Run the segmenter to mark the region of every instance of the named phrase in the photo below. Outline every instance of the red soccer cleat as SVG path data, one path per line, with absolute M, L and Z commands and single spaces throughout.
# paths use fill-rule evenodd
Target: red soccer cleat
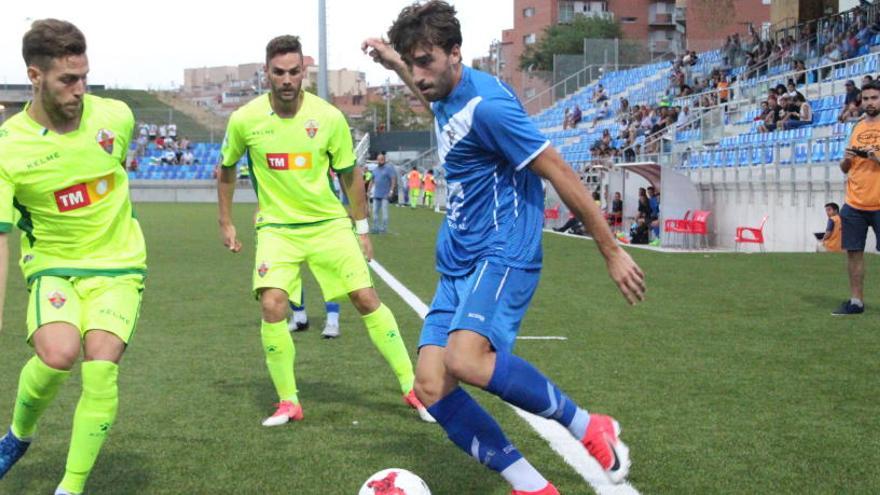
M 524 491 L 518 491 L 514 490 L 511 495 L 559 495 L 558 491 L 552 484 L 548 482 L 547 486 L 541 490 L 528 492 Z
M 409 406 L 417 411 L 421 420 L 430 423 L 436 423 L 436 421 L 430 414 L 416 395 L 414 389 L 403 396 L 403 401 Z
M 627 475 L 630 467 L 629 450 L 625 444 L 618 439 L 621 430 L 618 422 L 609 416 L 597 414 L 591 414 L 587 430 L 581 442 L 590 454 L 601 466 L 612 483 L 621 483 Z
M 295 404 L 290 401 L 282 401 L 276 404 L 277 409 L 272 415 L 264 420 L 262 424 L 264 426 L 277 426 L 285 424 L 291 421 L 300 421 L 304 418 L 303 410 L 300 404 Z

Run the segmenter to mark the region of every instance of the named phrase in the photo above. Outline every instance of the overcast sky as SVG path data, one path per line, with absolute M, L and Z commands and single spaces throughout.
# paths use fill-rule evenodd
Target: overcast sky
M 305 54 L 318 59 L 317 0 L 229 2 L 237 7 L 252 5 L 259 8 L 246 9 L 221 7 L 225 2 L 152 0 L 116 2 L 89 0 L 4 0 L 0 22 L 0 84 L 28 83 L 21 54 L 21 39 L 33 19 L 53 17 L 71 21 L 83 31 L 87 39 L 91 70 L 89 82 L 114 87 L 152 89 L 175 87 L 182 84 L 184 68 L 237 64 L 262 61 L 265 46 L 269 39 L 280 34 L 295 34 L 301 36 Z M 391 73 L 378 66 L 359 51 L 360 42 L 366 37 L 384 34 L 403 6 L 412 2 L 406 0 L 326 0 L 329 68 L 346 68 L 366 71 L 369 84 L 379 84 Z M 458 10 L 463 32 L 465 61 L 487 54 L 492 39 L 500 39 L 502 30 L 513 26 L 513 0 L 452 0 Z

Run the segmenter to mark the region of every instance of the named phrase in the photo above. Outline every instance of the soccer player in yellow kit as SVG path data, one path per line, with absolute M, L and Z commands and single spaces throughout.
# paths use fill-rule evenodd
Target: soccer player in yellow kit
M 33 101 L 0 127 L 0 308 L 5 298 L 8 258 L 8 236 L 15 222 L 22 232 L 20 265 L 30 291 L 27 321 L 27 341 L 36 352 L 22 370 L 10 429 L 0 441 L 0 479 L 28 449 L 39 419 L 68 378 L 82 350 L 82 392 L 74 417 L 66 470 L 55 495 L 81 494 L 103 443 L 115 420 L 118 402 L 118 364 L 134 332 L 139 313 L 146 267 L 145 242 L 138 222 L 133 215 L 124 160 L 136 121 L 126 104 L 85 94 L 89 69 L 84 36 L 72 23 L 50 19 L 35 21 L 23 40 L 23 55 L 34 91 Z
M 373 286 L 365 258 L 372 258 L 362 172 L 356 165 L 349 127 L 342 113 L 330 104 L 300 88 L 306 72 L 299 38 L 292 36 L 280 36 L 270 41 L 266 49 L 266 70 L 271 92 L 256 98 L 232 114 L 222 149 L 222 164 L 218 187 L 220 233 L 225 246 L 235 253 L 241 249 L 230 215 L 235 184 L 235 165 L 247 151 L 252 181 L 259 200 L 259 212 L 256 219 L 257 241 L 253 289 L 262 306 L 261 336 L 268 369 L 279 398 L 276 411 L 262 423 L 267 427 L 303 419 L 303 411 L 298 398 L 294 372 L 295 347 L 287 328 L 288 301 L 300 304 L 300 272 L 302 263 L 307 262 L 322 290 L 326 302 L 348 296 L 362 317 L 370 337 L 397 377 L 405 402 L 418 411 L 423 420 L 434 421 L 413 393 L 413 368 L 393 314 L 380 300 Z M 338 174 L 350 200 L 355 232 L 347 212 L 333 192 L 327 175 L 330 166 Z

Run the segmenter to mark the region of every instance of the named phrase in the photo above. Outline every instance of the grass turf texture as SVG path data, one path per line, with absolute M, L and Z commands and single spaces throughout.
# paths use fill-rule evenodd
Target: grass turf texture
M 545 267 L 541 284 L 520 334 L 525 335 L 565 335 L 569 341 L 522 341 L 516 351 L 537 365 L 586 408 L 618 417 L 633 457 L 632 483 L 643 493 L 880 493 L 880 417 L 876 414 L 880 345 L 880 258 L 868 256 L 868 312 L 860 317 L 834 318 L 829 314 L 847 294 L 844 256 L 828 254 L 673 255 L 633 250 L 632 254 L 648 274 L 648 301 L 629 309 L 608 278 L 592 242 L 545 235 Z M 371 473 L 387 467 L 403 467 L 423 476 L 436 495 L 510 493 L 504 481 L 455 448 L 438 427 L 422 423 L 401 402 L 393 376 L 371 344 L 351 305 L 343 304 L 341 339 L 326 341 L 319 337 L 323 316 L 318 287 L 309 275 L 306 287 L 313 329 L 296 336 L 298 382 L 306 420 L 275 429 L 259 426 L 275 400 L 259 343 L 259 309 L 249 292 L 253 259 L 252 206 L 239 205 L 234 213 L 245 250 L 237 256 L 224 251 L 217 236 L 215 206 L 141 204 L 136 207 L 148 240 L 150 272 L 139 328 L 121 366 L 119 417 L 87 487 L 90 494 L 262 493 L 353 494 Z M 44 416 L 32 449 L 0 484 L 0 493 L 51 493 L 63 472 L 72 415 L 80 389 L 79 368 Z M 374 238 L 377 259 L 428 304 L 438 277 L 433 269 L 433 243 L 440 216 L 428 211 L 391 208 L 391 234 Z M 8 425 L 19 371 L 32 352 L 24 340 L 26 293 L 18 270 L 12 265 L 4 327 L 0 337 L 0 423 Z M 523 453 L 567 495 L 593 492 L 508 406 L 481 391 L 473 394 L 492 412 Z M 421 320 L 378 279 L 378 292 L 395 313 L 411 350 L 417 342 Z

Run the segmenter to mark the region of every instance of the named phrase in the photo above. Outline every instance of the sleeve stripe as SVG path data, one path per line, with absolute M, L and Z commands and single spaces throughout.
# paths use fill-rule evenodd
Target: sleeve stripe
M 547 140 L 534 152 L 528 157 L 524 160 L 516 167 L 516 171 L 518 171 L 529 165 L 534 159 L 550 145 L 550 141 Z
M 0 222 L 0 233 L 6 233 L 11 232 L 13 225 L 12 223 L 4 222 Z

